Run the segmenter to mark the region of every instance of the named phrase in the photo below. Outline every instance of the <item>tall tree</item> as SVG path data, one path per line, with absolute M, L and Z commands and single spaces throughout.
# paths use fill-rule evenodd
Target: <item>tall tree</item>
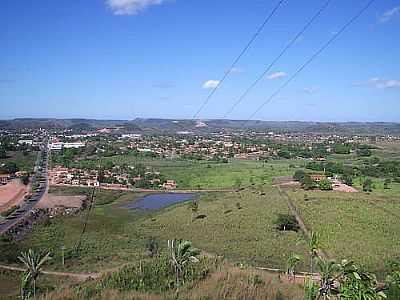
M 42 267 L 44 263 L 51 259 L 50 252 L 44 254 L 38 253 L 31 249 L 29 249 L 28 252 L 22 252 L 18 259 L 24 264 L 27 269 L 26 273 L 24 273 L 25 279 L 22 279 L 26 286 L 28 282 L 32 282 L 33 286 L 33 297 L 35 297 L 36 291 L 36 283 L 37 279 L 41 272 Z
M 174 240 L 168 240 L 168 246 L 170 253 L 171 258 L 171 262 L 174 267 L 176 276 L 176 286 L 179 290 L 181 276 L 182 276 L 184 269 L 190 262 L 195 263 L 199 261 L 197 257 L 200 253 L 200 250 L 192 247 L 192 243 L 190 241 L 178 240 L 172 239 Z
M 310 255 L 310 273 L 313 273 L 313 261 L 317 255 L 319 253 L 317 253 L 319 246 L 319 238 L 317 233 L 315 232 L 311 232 L 311 234 L 310 238 L 308 242 L 308 246 Z
M 287 261 L 287 274 L 289 278 L 295 279 L 295 270 L 297 266 L 301 261 L 301 257 L 299 255 L 292 253 L 291 253 L 288 258 Z

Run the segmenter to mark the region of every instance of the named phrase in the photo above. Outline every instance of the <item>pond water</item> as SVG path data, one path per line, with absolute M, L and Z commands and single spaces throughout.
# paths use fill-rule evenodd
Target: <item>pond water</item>
M 168 206 L 174 204 L 194 199 L 198 196 L 194 193 L 158 193 L 156 194 L 150 194 L 142 197 L 123 206 L 125 208 L 133 209 L 152 210 L 157 210 Z

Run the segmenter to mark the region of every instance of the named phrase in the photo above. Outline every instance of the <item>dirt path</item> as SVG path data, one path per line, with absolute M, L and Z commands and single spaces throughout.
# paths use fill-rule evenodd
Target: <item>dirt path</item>
M 160 189 L 148 189 L 136 188 L 114 187 L 100 186 L 95 188 L 98 188 L 96 189 L 111 190 L 125 191 L 138 192 L 146 192 L 167 193 L 186 193 L 207 192 L 235 192 L 235 189 L 174 189 L 170 190 Z M 51 187 L 79 187 L 88 188 L 88 186 L 87 185 L 83 185 L 61 184 L 51 184 Z
M 288 206 L 290 210 L 295 217 L 298 223 L 300 228 L 307 239 L 308 241 L 311 237 L 311 231 L 307 228 L 303 219 L 300 214 L 299 210 L 292 200 L 286 192 L 282 190 L 280 186 L 277 186 L 280 195 L 286 199 L 287 203 Z M 327 254 L 324 250 L 320 249 L 317 251 L 317 255 L 321 258 L 325 259 L 329 259 Z
M 68 277 L 72 277 L 79 280 L 83 281 L 90 278 L 94 279 L 98 278 L 103 274 L 101 273 L 75 273 L 67 272 L 47 271 L 42 271 L 43 274 L 55 276 Z M 0 264 L 0 268 L 3 269 L 20 272 L 24 272 L 27 270 L 24 268 L 11 266 L 5 265 Z

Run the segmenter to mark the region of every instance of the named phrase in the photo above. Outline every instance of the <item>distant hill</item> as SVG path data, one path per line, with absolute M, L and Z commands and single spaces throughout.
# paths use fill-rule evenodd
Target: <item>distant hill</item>
M 11 120 L 0 120 L 0 129 L 21 129 L 28 128 L 35 129 L 40 128 L 49 129 L 53 128 L 58 129 L 72 129 L 77 131 L 90 130 L 108 127 L 120 127 L 122 132 L 147 131 L 192 131 L 209 132 L 219 130 L 249 130 L 283 132 L 329 133 L 344 134 L 359 134 L 400 135 L 400 123 L 380 122 L 312 122 L 290 121 L 264 121 L 256 120 L 252 121 L 240 120 L 212 119 L 204 119 L 200 122 L 196 120 L 182 119 L 140 118 L 132 120 L 108 120 L 86 119 L 67 119 L 45 118 L 20 118 Z
M 40 128 L 49 129 L 71 129 L 79 131 L 84 130 L 91 130 L 100 128 L 109 127 L 125 126 L 130 129 L 141 130 L 136 125 L 128 121 L 124 120 L 108 120 L 86 119 L 67 119 L 45 118 L 19 118 L 11 120 L 0 120 L 0 128 L 5 129 L 20 129 L 27 128 L 36 129 Z
M 240 120 L 212 119 L 204 119 L 200 122 L 186 119 L 159 119 L 153 118 L 147 119 L 138 118 L 131 122 L 144 129 L 173 130 L 211 131 L 220 129 L 231 130 L 252 130 L 263 131 L 286 132 L 301 132 L 349 134 L 359 134 L 400 135 L 400 123 L 378 122 L 312 122 L 290 121 L 264 121 L 256 120 L 252 121 Z M 199 128 L 199 123 L 203 124 Z

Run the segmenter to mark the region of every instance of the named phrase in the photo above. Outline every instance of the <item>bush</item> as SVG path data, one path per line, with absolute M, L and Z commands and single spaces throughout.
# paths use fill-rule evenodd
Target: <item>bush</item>
M 314 189 L 316 185 L 316 182 L 313 180 L 312 179 L 307 173 L 301 181 L 302 187 L 306 190 Z
M 156 241 L 154 237 L 151 237 L 147 242 L 146 247 L 150 257 L 153 257 L 157 255 L 159 251 L 159 245 L 157 241 Z
M 305 171 L 303 170 L 296 170 L 293 176 L 293 179 L 297 181 L 300 181 L 301 182 L 304 178 L 306 175 Z
M 175 288 L 175 272 L 172 266 L 169 258 L 165 256 L 162 256 L 156 259 L 142 261 L 132 266 L 127 266 L 116 272 L 110 274 L 105 277 L 97 284 L 84 287 L 79 292 L 83 298 L 93 298 L 94 295 L 99 295 L 103 290 L 110 289 L 124 291 L 135 290 L 133 291 L 163 293 Z M 210 269 L 211 263 L 208 259 L 204 259 L 196 264 L 189 264 L 184 270 L 182 276 L 182 283 L 185 284 L 198 280 L 204 279 L 208 276 Z
M 372 184 L 373 184 L 372 180 L 368 178 L 368 179 L 365 180 L 363 184 L 363 191 L 366 192 L 372 192 Z
M 352 186 L 353 184 L 353 179 L 351 175 L 346 175 L 348 174 L 342 176 L 342 181 L 347 185 Z
M 324 191 L 331 190 L 333 189 L 331 181 L 327 179 L 323 179 L 321 180 L 320 180 L 319 184 L 319 188 Z
M 276 228 L 281 231 L 288 231 L 286 230 L 294 231 L 298 231 L 299 227 L 299 226 L 295 217 L 295 216 L 287 214 L 279 214 L 277 219 L 275 222 Z

